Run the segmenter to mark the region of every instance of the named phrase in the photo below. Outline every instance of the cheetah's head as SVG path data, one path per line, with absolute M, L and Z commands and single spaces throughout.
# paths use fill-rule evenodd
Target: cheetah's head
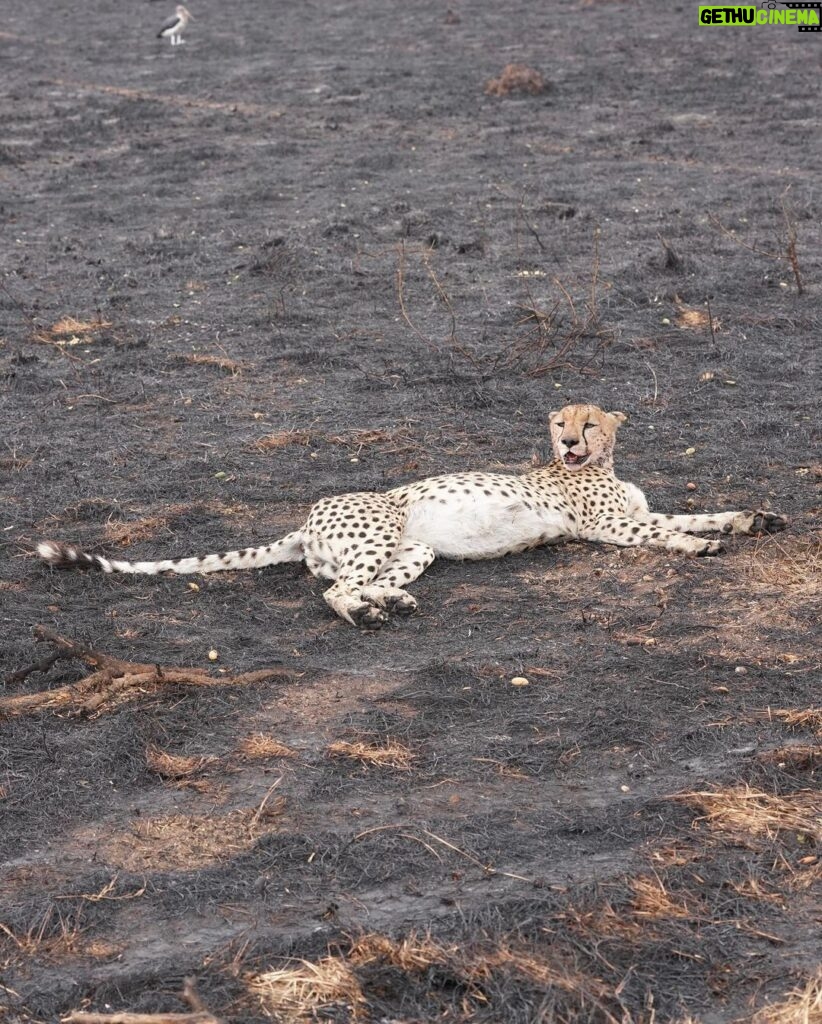
M 554 455 L 569 471 L 576 471 L 585 466 L 594 465 L 609 468 L 613 467 L 613 453 L 617 428 L 628 418 L 621 411 L 606 412 L 596 406 L 584 404 L 573 404 L 551 413 L 549 419 Z

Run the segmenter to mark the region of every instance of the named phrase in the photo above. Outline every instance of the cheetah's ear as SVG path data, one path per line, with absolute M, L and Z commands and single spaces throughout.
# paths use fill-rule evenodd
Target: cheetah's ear
M 616 420 L 619 425 L 627 421 L 628 417 L 626 414 L 620 411 L 612 411 L 608 414 Z
M 560 414 L 561 410 L 554 410 L 549 413 L 549 422 L 553 422 Z

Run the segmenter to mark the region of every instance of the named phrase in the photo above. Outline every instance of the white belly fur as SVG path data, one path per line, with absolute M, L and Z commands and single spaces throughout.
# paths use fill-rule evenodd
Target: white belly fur
M 558 511 L 528 509 L 522 500 L 513 497 L 455 494 L 447 494 L 440 497 L 418 500 L 410 506 L 403 537 L 430 545 L 438 556 L 453 559 L 488 559 L 523 550 L 541 543 L 549 543 L 572 533 L 565 517 Z

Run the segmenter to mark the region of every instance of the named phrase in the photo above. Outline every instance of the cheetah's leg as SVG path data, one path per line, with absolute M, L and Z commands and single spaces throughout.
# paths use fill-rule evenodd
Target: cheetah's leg
M 725 534 L 756 534 L 779 532 L 785 528 L 787 521 L 785 517 L 764 511 L 742 511 L 689 515 L 670 515 L 647 513 L 633 515 L 636 521 L 647 525 L 685 533 L 719 532 Z
M 409 615 L 417 609 L 417 601 L 404 588 L 407 584 L 416 580 L 435 559 L 435 552 L 429 545 L 413 541 L 405 541 L 400 545 L 369 586 L 363 588 L 362 597 L 378 606 L 401 615 Z
M 649 546 L 698 555 L 717 555 L 724 549 L 718 540 L 703 540 L 665 527 L 643 522 L 627 517 L 609 516 L 599 516 L 594 523 L 582 529 L 579 534 L 582 539 L 624 546 Z

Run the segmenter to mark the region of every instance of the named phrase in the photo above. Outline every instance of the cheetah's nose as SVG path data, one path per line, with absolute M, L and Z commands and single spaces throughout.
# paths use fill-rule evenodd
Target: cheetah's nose
M 571 439 L 563 438 L 562 443 L 566 445 L 569 449 L 575 446 L 579 443 L 579 440 L 575 438 Z

